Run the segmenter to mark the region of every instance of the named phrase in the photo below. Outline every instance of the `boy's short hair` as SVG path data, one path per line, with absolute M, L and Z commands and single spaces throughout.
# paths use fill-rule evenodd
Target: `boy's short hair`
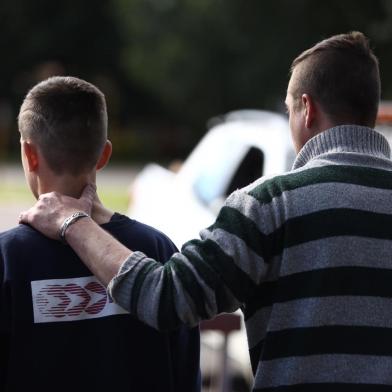
M 357 124 L 362 125 L 374 126 L 377 114 L 381 88 L 378 61 L 371 49 L 367 38 L 361 32 L 353 32 L 346 34 L 335 35 L 318 43 L 298 56 L 292 63 L 291 72 L 296 69 L 296 78 L 292 92 L 294 102 L 299 103 L 302 94 L 308 93 L 321 105 L 323 109 L 332 119 L 353 121 Z
M 95 86 L 83 80 L 73 77 L 63 77 L 55 76 L 39 83 L 30 90 L 24 100 L 19 112 L 18 121 L 19 130 L 23 139 L 31 141 L 35 143 L 51 169 L 57 174 L 68 173 L 74 175 L 93 169 L 97 163 L 107 138 L 107 114 L 105 98 L 102 92 Z

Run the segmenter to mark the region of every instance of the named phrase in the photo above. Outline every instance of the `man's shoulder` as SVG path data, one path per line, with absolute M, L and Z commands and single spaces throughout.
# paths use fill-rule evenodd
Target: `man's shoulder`
M 311 166 L 306 166 L 274 176 L 263 177 L 238 191 L 255 197 L 261 201 L 267 201 L 285 192 L 309 186 L 313 186 L 319 184 L 329 182 L 347 182 L 354 181 L 355 177 L 364 175 L 371 176 L 374 174 L 374 169 L 367 167 L 363 167 L 352 165 L 329 164 L 325 162 L 320 162 Z
M 297 186 L 301 179 L 305 178 L 309 179 L 309 175 L 308 170 L 302 170 L 298 171 L 290 171 L 279 174 L 270 175 L 261 177 L 252 183 L 243 188 L 237 190 L 227 199 L 238 200 L 241 204 L 241 199 L 246 198 L 250 196 L 256 199 L 260 202 L 267 203 L 276 196 L 279 195 L 288 189 Z
M 333 162 L 321 159 L 312 163 L 288 172 L 278 175 L 260 178 L 250 185 L 235 192 L 229 200 L 233 205 L 243 203 L 243 199 L 252 200 L 258 203 L 268 204 L 275 199 L 287 200 L 280 197 L 292 191 L 298 191 L 302 192 L 308 188 L 314 191 L 326 184 L 330 187 L 334 187 L 338 183 L 350 185 L 361 185 L 367 187 L 375 187 L 387 189 L 391 189 L 392 171 L 388 165 L 371 166 L 352 162 Z

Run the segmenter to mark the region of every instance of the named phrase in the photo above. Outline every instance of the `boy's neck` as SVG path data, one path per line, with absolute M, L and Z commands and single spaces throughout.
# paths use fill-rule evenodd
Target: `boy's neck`
M 75 198 L 79 198 L 84 188 L 87 183 L 95 183 L 96 179 L 96 175 L 95 172 L 86 173 L 82 173 L 76 176 L 67 173 L 57 174 L 48 169 L 42 165 L 39 172 L 37 171 L 35 179 L 36 184 L 35 187 L 38 195 L 50 192 L 57 192 Z
M 73 177 L 68 175 L 54 176 L 50 178 L 50 181 L 38 179 L 37 187 L 38 195 L 50 192 L 57 192 L 70 197 L 79 198 L 85 186 L 89 183 L 95 183 L 95 173 L 78 177 Z M 93 220 L 99 224 L 103 224 L 109 222 L 113 214 L 113 212 L 105 208 L 97 196 L 94 202 L 91 214 Z

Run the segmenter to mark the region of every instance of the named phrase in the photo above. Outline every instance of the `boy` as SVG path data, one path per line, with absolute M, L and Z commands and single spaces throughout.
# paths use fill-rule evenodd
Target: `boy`
M 65 243 L 49 240 L 29 226 L 21 225 L 0 235 L 0 391 L 42 390 L 107 391 L 199 391 L 199 330 L 181 328 L 172 333 L 159 333 L 132 318 L 126 311 L 113 303 L 106 293 L 105 289 Z M 36 199 L 44 192 L 54 191 L 77 197 L 87 182 L 95 182 L 96 171 L 105 166 L 111 155 L 111 145 L 107 138 L 107 117 L 105 97 L 94 85 L 73 77 L 53 77 L 36 85 L 27 95 L 21 107 L 18 122 L 21 139 L 21 156 L 27 182 Z M 152 228 L 106 209 L 97 198 L 91 217 L 127 247 L 143 247 L 144 252 L 164 262 L 177 249 L 167 237 Z

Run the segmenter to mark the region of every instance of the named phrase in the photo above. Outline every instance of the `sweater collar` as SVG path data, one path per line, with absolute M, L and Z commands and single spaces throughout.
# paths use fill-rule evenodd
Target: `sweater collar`
M 390 158 L 391 151 L 388 142 L 385 137 L 371 128 L 355 125 L 341 125 L 326 130 L 318 134 L 309 140 L 303 147 L 298 154 L 293 165 L 293 170 L 303 166 L 313 159 L 323 154 L 340 152 L 348 152 L 366 154 L 376 156 L 382 158 Z

